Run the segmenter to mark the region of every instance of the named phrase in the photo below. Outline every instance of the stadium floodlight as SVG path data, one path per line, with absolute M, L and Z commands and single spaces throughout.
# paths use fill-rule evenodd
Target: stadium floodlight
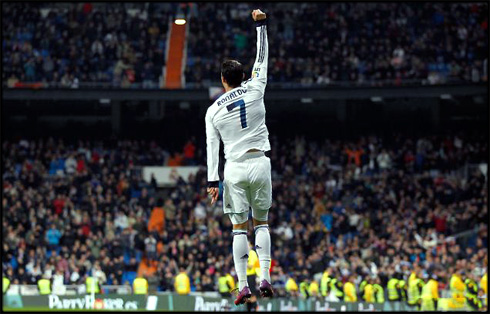
M 179 18 L 179 17 L 175 19 L 174 23 L 178 25 L 185 25 L 186 23 L 186 22 L 185 18 Z
M 179 8 L 176 15 L 174 22 L 175 24 L 180 25 L 185 25 L 186 23 L 186 19 L 184 14 L 181 8 Z

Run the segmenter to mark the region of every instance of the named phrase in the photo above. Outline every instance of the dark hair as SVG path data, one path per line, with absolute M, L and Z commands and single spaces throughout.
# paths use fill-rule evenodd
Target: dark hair
M 222 64 L 221 69 L 221 73 L 223 77 L 227 84 L 231 87 L 236 87 L 240 85 L 243 79 L 243 73 L 244 75 L 243 67 L 241 63 L 235 60 L 225 60 Z

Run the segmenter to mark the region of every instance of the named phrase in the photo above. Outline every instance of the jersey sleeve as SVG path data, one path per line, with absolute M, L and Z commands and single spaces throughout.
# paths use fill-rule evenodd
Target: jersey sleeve
M 218 167 L 219 165 L 219 156 L 220 138 L 219 133 L 213 123 L 211 114 L 209 108 L 205 116 L 206 133 L 207 155 L 208 186 L 213 187 L 218 187 L 219 179 Z
M 267 82 L 268 53 L 268 46 L 267 29 L 266 20 L 261 20 L 256 22 L 257 40 L 257 52 L 255 61 L 253 67 L 250 82 L 249 80 L 248 85 L 249 89 L 255 89 L 259 90 L 263 95 Z

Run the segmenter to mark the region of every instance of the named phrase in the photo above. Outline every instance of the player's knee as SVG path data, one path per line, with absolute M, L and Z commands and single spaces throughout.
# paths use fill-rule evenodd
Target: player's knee
M 246 212 L 242 213 L 230 213 L 229 216 L 232 223 L 233 227 L 234 230 L 238 229 L 243 230 L 247 230 L 248 228 L 248 213 Z
M 253 223 L 254 227 L 258 226 L 259 225 L 268 224 L 268 210 L 257 210 L 253 212 Z
M 233 229 L 236 230 L 247 230 L 248 228 L 248 221 L 243 223 L 237 224 L 233 224 Z

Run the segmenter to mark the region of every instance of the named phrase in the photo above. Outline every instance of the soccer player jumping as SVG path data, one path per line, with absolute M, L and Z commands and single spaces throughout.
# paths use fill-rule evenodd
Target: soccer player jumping
M 252 15 L 256 25 L 257 37 L 257 53 L 250 80 L 243 81 L 245 76 L 242 64 L 235 60 L 226 60 L 221 65 L 221 81 L 226 92 L 208 108 L 205 119 L 206 125 L 208 180 L 208 192 L 212 198 L 211 204 L 217 201 L 219 190 L 218 186 L 219 178 L 218 171 L 220 138 L 223 142 L 225 158 L 223 205 L 224 213 L 229 215 L 233 226 L 233 257 L 239 284 L 239 292 L 234 304 L 239 305 L 248 301 L 252 294 L 247 281 L 247 265 L 249 249 L 247 234 L 249 209 L 251 206 L 255 236 L 255 245 L 261 269 L 261 280 L 259 288 L 261 297 L 273 297 L 273 291 L 269 272 L 271 260 L 271 243 L 267 220 L 272 201 L 271 166 L 270 159 L 263 153 L 270 150 L 268 130 L 265 124 L 265 114 L 264 95 L 267 79 L 268 42 L 267 37 L 266 14 L 260 10 L 253 10 Z

